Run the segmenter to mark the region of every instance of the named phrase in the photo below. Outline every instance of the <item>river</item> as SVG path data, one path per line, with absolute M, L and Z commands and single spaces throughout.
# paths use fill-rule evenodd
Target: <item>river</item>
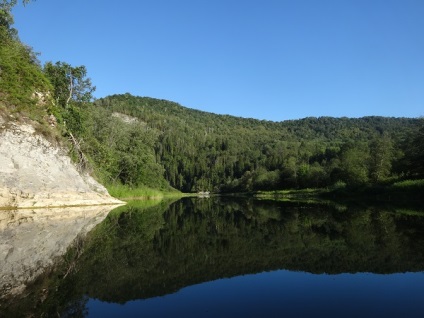
M 423 207 L 383 205 L 350 205 L 328 202 L 296 202 L 224 197 L 185 198 L 175 202 L 132 202 L 108 212 L 85 213 L 86 224 L 74 229 L 74 239 L 70 240 L 69 216 L 64 224 L 68 230 L 58 229 L 60 222 L 35 232 L 33 241 L 42 243 L 37 257 L 32 264 L 26 260 L 25 266 L 14 266 L 10 256 L 25 245 L 18 238 L 28 236 L 28 222 L 14 224 L 11 241 L 11 221 L 4 217 L 0 219 L 4 262 L 9 269 L 3 270 L 0 316 L 11 317 L 45 316 L 78 317 L 342 317 L 424 317 L 424 212 Z M 33 273 L 26 276 L 25 287 L 4 285 L 19 276 L 16 269 Z M 56 245 L 56 252 L 45 252 Z M 24 250 L 21 254 L 36 258 Z M 60 241 L 64 242 L 59 250 L 56 243 Z M 61 239 L 61 233 L 66 234 L 67 240 Z M 78 217 L 72 224 L 81 224 Z M 16 220 L 16 214 L 8 218 Z M 36 235 L 44 235 L 41 241 Z M 91 214 L 94 223 L 89 223 Z M 32 253 L 37 249 L 31 246 Z

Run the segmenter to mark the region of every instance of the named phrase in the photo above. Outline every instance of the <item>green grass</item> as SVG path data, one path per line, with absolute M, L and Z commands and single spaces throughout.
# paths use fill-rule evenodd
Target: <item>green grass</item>
M 424 179 L 421 179 L 417 180 L 406 180 L 394 183 L 392 186 L 393 188 L 402 189 L 410 189 L 414 188 L 416 189 L 420 188 L 424 189 Z
M 254 198 L 262 200 L 270 200 L 288 202 L 299 202 L 307 204 L 329 204 L 333 202 L 321 197 L 322 193 L 328 193 L 328 190 L 323 188 L 321 189 L 312 189 L 308 188 L 306 189 L 293 189 L 287 190 L 265 191 L 259 191 L 254 193 Z
M 300 190 L 294 189 L 287 190 L 265 191 L 259 191 L 254 194 L 254 196 L 259 198 L 274 197 L 294 198 L 305 197 L 313 197 L 318 196 L 323 193 L 329 191 L 327 190 L 322 188 L 322 189 L 317 188 L 319 189 L 313 188 L 315 189 L 306 188 L 308 189 L 298 189 Z
M 123 211 L 127 211 L 129 207 L 132 207 L 140 209 L 145 209 L 160 205 L 162 201 L 163 200 L 153 200 L 147 199 L 145 200 L 128 200 L 126 205 L 123 205 L 118 207 L 113 210 L 112 210 L 111 214 L 121 213 Z
M 392 197 L 408 199 L 413 200 L 423 201 L 424 187 L 424 179 L 419 179 L 417 180 L 405 180 L 397 182 L 388 187 L 388 192 Z
M 424 213 L 424 210 L 421 208 L 420 210 L 418 207 L 414 209 L 395 209 L 395 212 L 398 214 L 400 214 L 412 216 L 418 216 L 422 217 Z
M 327 189 L 311 189 L 267 191 L 260 191 L 255 193 L 254 196 L 260 199 L 270 199 L 282 201 L 304 201 L 306 200 L 310 202 L 315 201 L 327 200 L 343 202 L 399 202 L 407 203 L 413 205 L 417 202 L 422 202 L 424 191 L 424 178 L 417 180 L 409 180 L 399 181 L 392 184 L 382 185 L 372 185 L 354 188 L 350 188 L 341 183 Z
M 107 189 L 110 195 L 116 198 L 124 200 L 147 200 L 151 199 L 160 200 L 166 197 L 180 197 L 185 195 L 178 191 L 163 191 L 143 186 L 139 186 L 135 188 L 119 184 L 110 185 L 106 186 Z
M 161 191 L 153 189 L 146 187 L 142 187 L 132 188 L 127 186 L 121 185 L 111 185 L 107 187 L 110 195 L 117 198 L 122 199 L 132 199 L 130 198 L 139 199 L 151 199 L 153 198 L 158 199 L 162 199 L 164 195 Z

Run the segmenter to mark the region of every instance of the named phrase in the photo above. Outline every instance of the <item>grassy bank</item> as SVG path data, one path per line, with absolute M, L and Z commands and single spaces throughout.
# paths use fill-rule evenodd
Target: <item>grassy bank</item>
M 300 200 L 303 201 L 305 200 L 310 201 L 321 200 L 320 197 L 323 193 L 327 193 L 329 191 L 326 189 L 311 189 L 299 189 L 298 190 L 294 189 L 286 190 L 264 191 L 259 191 L 254 193 L 254 197 L 261 199 L 276 199 L 280 201 Z
M 401 191 L 416 192 L 420 192 L 422 195 L 424 188 L 424 179 L 420 179 L 418 180 L 406 180 L 394 183 L 391 187 L 393 191 Z
M 356 201 L 360 200 L 375 201 L 424 201 L 424 179 L 419 180 L 405 180 L 386 185 L 379 185 L 356 187 L 338 186 L 331 188 L 305 189 L 296 190 L 260 191 L 255 193 L 254 196 L 258 198 L 264 198 L 284 200 L 314 200 L 325 199 L 349 201 L 349 200 Z
M 354 188 L 348 187 L 342 187 L 330 190 L 323 193 L 323 196 L 338 199 L 338 198 L 345 199 L 370 199 L 384 201 L 424 201 L 424 179 L 420 179 L 418 180 L 406 180 L 384 185 L 378 185 L 358 187 Z
M 117 184 L 119 185 L 110 185 L 106 186 L 107 189 L 110 195 L 116 198 L 123 200 L 151 200 L 153 199 L 160 200 L 166 197 L 180 197 L 184 196 L 184 194 L 176 190 L 171 189 L 167 190 L 162 190 L 154 189 L 147 187 L 142 187 L 144 186 L 133 188 L 128 186 Z

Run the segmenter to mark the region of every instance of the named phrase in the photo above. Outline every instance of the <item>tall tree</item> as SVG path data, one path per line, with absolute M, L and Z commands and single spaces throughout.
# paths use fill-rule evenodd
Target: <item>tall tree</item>
M 368 145 L 365 143 L 356 143 L 352 144 L 348 143 L 342 150 L 341 161 L 341 166 L 343 171 L 344 179 L 349 185 L 356 186 L 364 185 L 368 183 L 369 179 L 369 158 L 370 158 Z
M 92 94 L 95 90 L 97 88 L 91 84 L 91 79 L 87 77 L 87 71 L 85 66 L 80 66 L 74 67 L 67 63 L 63 62 L 57 62 L 54 64 L 51 62 L 47 62 L 44 67 L 44 72 L 49 79 L 54 88 L 54 96 L 58 104 L 66 109 L 67 109 L 71 102 L 90 102 L 93 98 Z
M 392 166 L 393 154 L 393 144 L 391 139 L 388 134 L 383 134 L 382 136 L 375 139 L 371 142 L 370 147 L 370 176 L 373 183 L 378 183 L 385 180 L 390 174 Z

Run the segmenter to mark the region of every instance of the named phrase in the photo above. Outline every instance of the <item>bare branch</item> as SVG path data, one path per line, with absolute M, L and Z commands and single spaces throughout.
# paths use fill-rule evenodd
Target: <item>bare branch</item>
M 69 91 L 69 95 L 66 101 L 66 108 L 68 105 L 70 100 L 71 100 L 73 92 L 73 81 L 72 70 L 70 70 L 70 80 Z

